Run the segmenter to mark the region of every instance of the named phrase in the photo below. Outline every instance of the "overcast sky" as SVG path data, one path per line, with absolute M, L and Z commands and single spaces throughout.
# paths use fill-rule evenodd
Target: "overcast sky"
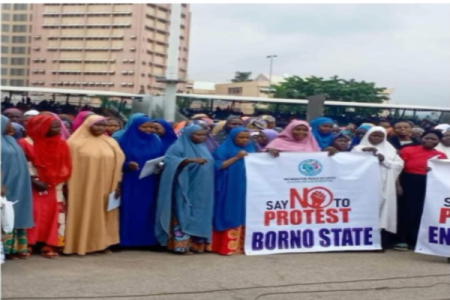
M 226 82 L 233 78 L 235 71 L 251 71 L 255 77 L 260 73 L 269 73 L 269 60 L 265 57 L 270 54 L 278 55 L 274 62 L 274 75 L 322 76 L 327 77 L 338 75 L 343 78 L 370 81 L 381 87 L 395 88 L 391 103 L 435 105 L 450 106 L 450 22 L 448 15 L 450 4 L 375 4 L 367 5 L 343 4 L 191 4 L 192 26 L 191 32 L 189 78 L 200 81 Z

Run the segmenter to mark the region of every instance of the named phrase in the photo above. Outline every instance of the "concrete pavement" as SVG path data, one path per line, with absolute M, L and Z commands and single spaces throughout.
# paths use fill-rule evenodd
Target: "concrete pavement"
M 10 300 L 57 299 L 73 300 L 78 299 L 112 299 L 127 300 L 138 299 L 161 300 L 281 300 L 293 299 L 368 300 L 388 299 L 433 300 L 450 299 L 450 266 L 444 258 L 416 254 L 412 252 L 401 252 L 389 251 L 385 253 L 329 253 L 293 254 L 262 256 L 240 256 L 224 257 L 213 254 L 182 256 L 166 253 L 155 253 L 143 251 L 126 251 L 118 253 L 89 255 L 85 257 L 61 257 L 55 260 L 50 260 L 35 256 L 25 261 L 8 261 L 2 268 L 2 299 Z

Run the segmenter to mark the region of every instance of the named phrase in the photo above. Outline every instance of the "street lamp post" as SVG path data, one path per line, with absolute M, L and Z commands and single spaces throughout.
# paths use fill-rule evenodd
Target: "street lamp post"
M 271 98 L 271 93 L 272 77 L 273 63 L 273 59 L 277 57 L 277 55 L 270 55 L 266 57 L 270 59 L 270 65 L 269 82 L 269 98 Z

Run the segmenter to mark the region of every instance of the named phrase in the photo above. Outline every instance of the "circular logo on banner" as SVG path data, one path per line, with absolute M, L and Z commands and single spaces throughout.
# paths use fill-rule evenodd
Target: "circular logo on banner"
M 307 176 L 311 177 L 320 174 L 323 168 L 321 163 L 318 161 L 314 159 L 309 159 L 301 162 L 298 167 L 299 172 L 304 175 Z

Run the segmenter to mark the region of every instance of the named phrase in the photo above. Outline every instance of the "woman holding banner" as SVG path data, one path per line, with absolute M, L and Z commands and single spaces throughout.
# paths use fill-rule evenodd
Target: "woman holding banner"
M 265 149 L 273 156 L 278 157 L 280 152 L 319 152 L 320 150 L 317 142 L 311 132 L 309 124 L 306 121 L 294 120 L 271 142 L 267 146 Z
M 237 127 L 232 130 L 227 138 L 213 155 L 215 159 L 216 170 L 215 193 L 214 218 L 214 229 L 212 245 L 211 244 L 212 251 L 222 255 L 229 255 L 243 253 L 245 231 L 244 227 L 245 225 L 246 175 L 244 158 L 247 154 L 256 152 L 248 130 L 243 127 Z
M 374 155 L 378 157 L 380 163 L 381 179 L 382 195 L 380 203 L 380 226 L 383 231 L 382 234 L 383 248 L 387 248 L 387 236 L 386 231 L 395 234 L 397 231 L 397 199 L 396 184 L 398 177 L 402 171 L 404 163 L 397 153 L 396 149 L 387 141 L 387 132 L 382 126 L 377 126 L 371 128 L 363 138 L 360 144 L 353 148 L 352 152 L 373 152 Z
M 448 131 L 443 132 L 443 136 L 441 139 L 441 141 L 436 148 L 436 150 L 440 151 L 447 155 L 447 157 L 450 157 L 450 130 L 446 130 Z
M 405 147 L 400 151 L 400 155 L 404 162 L 404 170 L 400 177 L 399 193 L 400 195 L 398 203 L 398 233 L 399 243 L 395 245 L 394 250 L 407 251 L 409 246 L 414 248 L 416 243 L 421 220 L 426 192 L 426 184 L 428 168 L 427 163 L 430 158 L 446 159 L 448 157 L 445 154 L 435 149 L 439 143 L 443 136 L 442 132 L 438 130 L 433 130 L 423 133 L 421 140 L 421 145 Z

